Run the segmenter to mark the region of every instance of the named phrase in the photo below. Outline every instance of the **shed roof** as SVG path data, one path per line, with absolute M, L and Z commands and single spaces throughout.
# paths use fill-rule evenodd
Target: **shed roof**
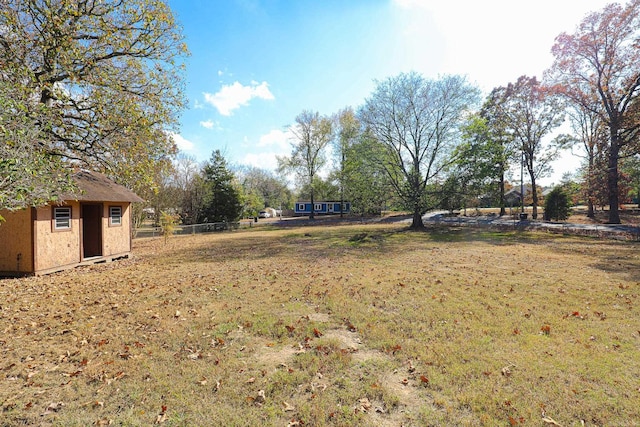
M 143 202 L 144 200 L 125 187 L 114 182 L 101 173 L 86 170 L 82 170 L 72 175 L 79 191 L 77 194 L 63 196 L 64 200 L 112 202 Z

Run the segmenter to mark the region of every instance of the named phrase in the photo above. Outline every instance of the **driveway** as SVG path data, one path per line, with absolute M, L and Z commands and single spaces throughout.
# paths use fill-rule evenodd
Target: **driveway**
M 619 239 L 624 240 L 640 240 L 640 227 L 627 225 L 611 224 L 582 224 L 566 222 L 561 222 L 522 220 L 515 219 L 496 216 L 480 216 L 476 217 L 454 216 L 450 216 L 446 211 L 436 211 L 427 213 L 422 217 L 425 223 L 445 224 L 463 226 L 467 226 L 490 227 L 504 229 L 536 230 L 567 234 L 586 235 Z

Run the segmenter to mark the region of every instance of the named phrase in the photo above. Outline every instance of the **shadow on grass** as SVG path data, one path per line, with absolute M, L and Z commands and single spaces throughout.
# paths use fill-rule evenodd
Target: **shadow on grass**
M 426 244 L 465 243 L 482 242 L 496 245 L 513 244 L 542 244 L 550 239 L 556 239 L 561 237 L 526 232 L 504 231 L 496 231 L 466 227 L 430 225 L 423 230 L 413 230 L 406 226 L 395 225 L 387 226 L 350 225 L 337 227 L 308 227 L 266 230 L 266 232 L 247 232 L 228 235 L 222 238 L 213 238 L 198 245 L 193 245 L 177 250 L 173 259 L 178 262 L 223 262 L 237 258 L 252 260 L 282 256 L 299 257 L 306 259 L 313 259 L 337 256 L 349 252 L 355 252 L 369 256 L 383 256 L 393 251 L 415 251 L 423 249 Z
M 352 253 L 368 257 L 384 256 L 394 251 L 412 252 L 424 249 L 425 245 L 434 244 L 469 243 L 480 242 L 493 245 L 525 245 L 548 246 L 550 252 L 571 255 L 581 254 L 593 258 L 592 267 L 640 282 L 640 262 L 637 243 L 602 240 L 591 237 L 566 236 L 558 234 L 517 230 L 503 230 L 445 225 L 427 225 L 425 229 L 417 231 L 397 224 L 390 226 L 351 225 L 343 226 L 320 226 L 265 230 L 259 233 L 249 232 L 227 235 L 223 238 L 213 238 L 197 245 L 178 250 L 173 258 L 176 262 L 195 262 L 222 263 L 229 260 L 244 259 L 248 261 L 278 257 L 300 258 L 309 261 Z M 526 246 L 522 255 L 526 256 Z

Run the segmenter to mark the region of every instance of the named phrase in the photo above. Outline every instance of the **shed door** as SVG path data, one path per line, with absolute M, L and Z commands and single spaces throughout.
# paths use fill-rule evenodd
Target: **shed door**
M 82 233 L 82 244 L 83 258 L 102 256 L 102 222 L 103 208 L 102 204 L 82 204 L 81 207 Z

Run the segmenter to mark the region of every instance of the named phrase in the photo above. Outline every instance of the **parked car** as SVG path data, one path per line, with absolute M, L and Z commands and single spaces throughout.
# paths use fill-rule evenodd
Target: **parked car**
M 272 215 L 268 212 L 264 210 L 263 210 L 259 212 L 259 218 L 270 218 L 271 216 Z

